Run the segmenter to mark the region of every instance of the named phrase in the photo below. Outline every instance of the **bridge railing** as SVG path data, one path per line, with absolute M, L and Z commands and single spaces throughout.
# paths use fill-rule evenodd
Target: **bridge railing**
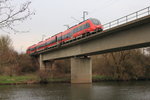
M 129 22 L 134 20 L 145 16 L 150 15 L 150 7 L 146 7 L 146 8 L 140 10 L 136 12 L 130 14 L 126 16 L 120 18 L 116 20 L 110 22 L 103 25 L 104 29 L 104 30 L 109 29 L 122 24 Z

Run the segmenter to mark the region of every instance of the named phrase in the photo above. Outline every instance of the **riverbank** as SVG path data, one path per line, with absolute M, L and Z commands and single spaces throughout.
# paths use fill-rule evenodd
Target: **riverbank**
M 27 84 L 34 84 L 49 83 L 70 83 L 71 80 L 70 77 L 58 78 L 49 78 L 44 81 L 40 81 L 42 80 L 36 75 L 26 75 L 22 76 L 0 76 L 0 85 L 12 85 Z M 94 75 L 92 77 L 92 81 L 94 82 L 109 81 L 118 81 L 118 80 L 111 77 L 106 76 Z M 141 79 L 144 80 L 148 80 L 146 79 Z M 140 78 L 139 80 L 141 80 Z
M 38 78 L 34 75 L 26 75 L 22 76 L 0 76 L 0 85 L 11 85 L 24 84 L 29 84 L 32 83 L 30 84 L 34 83 L 38 83 Z
M 48 83 L 70 83 L 70 78 L 66 77 L 62 78 L 49 78 L 44 81 L 40 81 L 42 80 L 36 75 L 25 75 L 21 76 L 0 76 L 0 85 L 12 85 L 27 84 L 33 84 Z
M 0 85 L 10 85 L 25 84 L 32 84 L 47 83 L 70 83 L 70 79 L 71 81 L 70 77 L 56 78 L 48 78 L 44 81 L 40 81 L 42 80 L 36 75 L 25 75 L 23 76 L 0 76 Z M 99 76 L 93 76 L 92 79 L 93 82 L 104 81 L 112 80 L 112 79 L 111 77 Z
M 94 82 L 107 81 L 115 81 L 116 79 L 112 77 L 106 76 L 94 75 L 92 77 L 92 81 Z

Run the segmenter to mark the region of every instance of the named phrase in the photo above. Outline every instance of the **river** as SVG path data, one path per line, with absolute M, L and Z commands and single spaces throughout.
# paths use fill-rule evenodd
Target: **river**
M 39 85 L 35 84 L 29 85 L 1 85 L 0 88 L 0 100 L 150 100 L 150 81 L 139 81 L 133 82 L 102 82 L 90 84 L 69 84 L 64 83 L 56 84 L 56 83 L 44 85 Z

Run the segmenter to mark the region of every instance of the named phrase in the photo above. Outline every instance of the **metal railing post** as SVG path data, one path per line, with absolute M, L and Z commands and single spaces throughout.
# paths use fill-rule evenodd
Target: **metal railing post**
M 111 28 L 111 21 L 109 24 L 109 28 Z
M 117 20 L 117 25 L 119 25 L 119 20 Z
M 150 7 L 148 7 L 148 16 L 150 13 Z
M 138 17 L 138 12 L 136 12 L 136 20 Z
M 126 23 L 128 20 L 128 16 L 126 16 Z

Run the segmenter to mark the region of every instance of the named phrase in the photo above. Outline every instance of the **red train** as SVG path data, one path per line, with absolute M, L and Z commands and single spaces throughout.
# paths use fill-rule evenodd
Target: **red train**
M 91 19 L 88 19 L 82 22 L 77 25 L 74 26 L 63 32 L 61 32 L 45 40 L 31 46 L 27 49 L 27 54 L 30 54 L 31 55 L 35 53 L 46 49 L 51 48 L 58 45 L 59 43 L 59 45 L 65 42 L 74 38 L 77 38 L 78 36 L 85 35 L 85 34 L 95 32 L 104 30 L 103 29 L 103 28 L 99 20 L 98 20 L 94 18 L 89 18 Z

